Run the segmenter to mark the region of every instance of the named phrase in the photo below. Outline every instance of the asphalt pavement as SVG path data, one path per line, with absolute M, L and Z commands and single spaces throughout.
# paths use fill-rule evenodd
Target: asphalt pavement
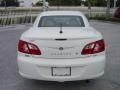
M 61 83 L 55 82 L 42 81 L 36 80 L 29 80 L 24 78 L 20 76 L 18 72 L 17 61 L 17 45 L 20 35 L 31 26 L 27 25 L 17 25 L 6 27 L 0 27 L 0 90 L 120 90 L 120 24 L 116 23 L 102 22 L 94 21 L 90 21 L 91 25 L 101 32 L 103 35 L 106 42 L 107 48 L 107 60 L 106 65 L 105 72 L 104 76 L 99 78 L 95 80 L 93 80 L 89 83 L 87 83 L 84 81 L 65 82 Z

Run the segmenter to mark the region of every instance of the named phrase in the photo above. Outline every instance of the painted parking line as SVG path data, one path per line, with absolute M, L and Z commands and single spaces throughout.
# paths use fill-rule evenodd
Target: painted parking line
M 27 29 L 25 30 L 29 29 L 30 26 L 22 25 L 18 25 L 20 26 L 12 26 L 0 27 L 0 32 L 9 31 L 24 30 Z
M 15 31 L 22 30 L 26 30 L 24 29 L 14 29 L 10 30 L 9 29 L 5 30 L 0 30 L 0 32 L 11 31 Z

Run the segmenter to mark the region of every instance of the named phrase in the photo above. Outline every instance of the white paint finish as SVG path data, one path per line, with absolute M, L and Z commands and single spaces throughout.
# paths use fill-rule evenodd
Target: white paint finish
M 67 11 L 47 11 L 49 12 L 44 12 L 39 15 L 35 22 L 34 26 L 22 34 L 21 39 L 22 40 L 32 43 L 38 46 L 41 51 L 42 55 L 28 55 L 28 57 L 25 56 L 25 54 L 18 52 L 18 62 L 20 73 L 23 76 L 29 78 L 37 79 L 41 80 L 60 81 L 68 81 L 79 80 L 95 78 L 100 76 L 103 75 L 104 71 L 105 59 L 105 52 L 98 53 L 93 55 L 81 55 L 81 52 L 84 47 L 89 43 L 102 39 L 102 35 L 92 27 L 89 24 L 86 18 L 81 12 Z M 85 27 L 63 27 L 63 34 L 61 34 L 59 33 L 60 29 L 60 27 L 37 27 L 40 19 L 43 16 L 50 16 L 52 15 L 69 15 L 80 16 L 82 17 L 85 24 Z M 51 67 L 71 67 L 71 71 L 72 75 L 68 77 L 66 76 L 61 76 L 63 77 L 57 76 L 58 77 L 51 76 Z M 64 39 L 64 38 L 68 40 L 62 41 L 57 41 L 54 39 Z M 63 47 L 64 50 L 62 51 L 59 50 L 60 47 Z
M 100 55 L 102 56 L 90 57 L 86 58 L 82 59 L 83 58 L 73 59 L 64 59 L 60 60 L 54 59 L 44 59 L 40 58 L 38 59 L 26 57 L 20 57 L 18 58 L 19 72 L 23 77 L 33 79 L 41 80 L 56 81 L 62 82 L 66 81 L 83 80 L 88 79 L 92 79 L 97 78 L 103 75 L 104 73 L 105 59 L 105 55 Z M 61 77 L 55 77 L 51 76 L 51 67 L 71 67 L 72 75 L 68 77 L 65 76 Z

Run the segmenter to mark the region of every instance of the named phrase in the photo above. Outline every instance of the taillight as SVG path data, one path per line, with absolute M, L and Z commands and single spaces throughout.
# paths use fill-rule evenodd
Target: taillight
M 23 53 L 35 55 L 41 55 L 41 52 L 37 46 L 31 43 L 26 42 L 21 40 L 19 40 L 18 49 L 18 51 Z
M 99 53 L 103 51 L 105 51 L 105 44 L 103 39 L 98 41 L 97 41 L 87 44 L 82 51 L 81 55 L 82 54 L 83 55 L 92 54 Z

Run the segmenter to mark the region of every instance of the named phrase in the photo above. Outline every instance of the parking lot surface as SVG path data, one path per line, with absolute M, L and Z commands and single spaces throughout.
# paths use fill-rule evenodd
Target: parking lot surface
M 16 25 L 9 27 L 0 27 L 0 90 L 120 90 L 120 24 L 116 23 L 102 22 L 95 21 L 91 21 L 90 23 L 91 25 L 102 33 L 106 42 L 107 48 L 107 60 L 106 65 L 105 72 L 104 76 L 99 78 L 100 79 L 93 80 L 89 83 L 87 83 L 84 81 L 65 82 L 61 83 L 55 82 L 42 81 L 36 80 L 30 80 L 22 78 L 18 73 L 17 60 L 17 43 L 21 34 L 31 26 L 27 25 Z

